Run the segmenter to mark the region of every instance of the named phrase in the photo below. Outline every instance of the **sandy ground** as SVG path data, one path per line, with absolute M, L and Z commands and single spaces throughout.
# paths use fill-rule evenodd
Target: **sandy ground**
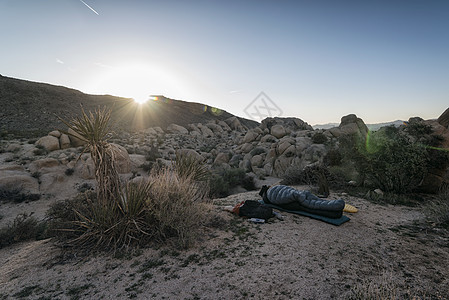
M 357 214 L 346 214 L 352 219 L 339 227 L 305 217 L 284 213 L 284 221 L 273 219 L 265 224 L 254 224 L 221 210 L 221 206 L 230 205 L 249 199 L 260 199 L 256 192 L 248 192 L 213 201 L 221 216 L 230 222 L 228 229 L 206 231 L 196 246 L 185 252 L 167 248 L 155 249 L 145 249 L 132 256 L 118 257 L 103 255 L 84 257 L 65 255 L 49 240 L 21 243 L 0 250 L 0 299 L 199 299 L 348 299 L 358 295 L 361 299 L 387 291 L 384 298 L 409 299 L 449 299 L 449 235 L 446 231 L 426 230 L 421 225 L 423 216 L 418 208 L 380 205 L 346 195 L 332 194 L 330 198 L 341 198 L 360 209 Z

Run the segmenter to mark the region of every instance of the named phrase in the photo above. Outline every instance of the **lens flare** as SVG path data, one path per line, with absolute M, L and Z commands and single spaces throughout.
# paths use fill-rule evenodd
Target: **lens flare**
M 210 108 L 212 114 L 216 116 L 220 116 L 223 112 L 221 109 L 213 107 L 211 107 L 211 110 Z

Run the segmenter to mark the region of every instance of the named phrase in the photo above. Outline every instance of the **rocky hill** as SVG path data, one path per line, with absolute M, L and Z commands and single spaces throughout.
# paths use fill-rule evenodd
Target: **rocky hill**
M 376 131 L 383 127 L 390 126 L 394 125 L 392 126 L 398 127 L 404 123 L 404 121 L 402 120 L 395 120 L 395 121 L 380 123 L 366 124 L 369 130 L 374 131 Z M 325 124 L 321 124 L 313 125 L 313 128 L 316 129 L 328 129 L 339 126 L 339 123 L 329 123 Z
M 17 136 L 41 136 L 53 130 L 64 127 L 58 117 L 69 120 L 80 113 L 82 107 L 87 111 L 93 110 L 99 106 L 113 108 L 113 120 L 116 128 L 130 131 L 158 126 L 164 129 L 172 123 L 184 126 L 193 123 L 202 123 L 213 120 L 221 121 L 234 116 L 223 110 L 202 104 L 170 99 L 159 95 L 158 101 L 151 101 L 140 106 L 131 99 L 105 95 L 89 95 L 73 89 L 42 83 L 33 82 L 6 77 L 0 75 L 0 134 L 13 134 Z M 241 124 L 249 129 L 258 125 L 256 121 L 238 118 Z

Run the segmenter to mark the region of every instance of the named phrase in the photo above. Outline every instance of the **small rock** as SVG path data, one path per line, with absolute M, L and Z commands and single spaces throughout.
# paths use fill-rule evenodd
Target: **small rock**
M 60 148 L 59 139 L 53 136 L 45 136 L 41 138 L 34 144 L 36 145 L 44 147 L 47 151 L 52 151 L 61 149 Z

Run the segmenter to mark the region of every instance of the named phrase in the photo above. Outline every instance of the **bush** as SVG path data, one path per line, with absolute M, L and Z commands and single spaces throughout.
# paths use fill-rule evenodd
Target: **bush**
M 161 157 L 160 152 L 159 154 L 158 148 L 157 146 L 151 145 L 150 149 L 146 155 L 145 157 L 148 162 L 154 162 L 159 158 Z
M 201 162 L 192 155 L 177 153 L 176 155 L 176 159 L 174 163 L 174 169 L 180 176 L 185 178 L 190 177 L 195 181 L 207 181 L 210 175 L 209 171 L 206 166 L 206 165 Z
M 211 198 L 219 198 L 228 196 L 230 193 L 230 189 L 231 189 L 239 185 L 248 190 L 252 190 L 256 189 L 254 181 L 254 178 L 246 174 L 245 170 L 238 168 L 233 168 L 225 170 L 224 169 L 220 170 L 210 178 L 209 183 L 210 190 L 209 194 Z
M 0 229 L 0 248 L 19 242 L 34 239 L 40 239 L 45 237 L 46 225 L 44 222 L 38 222 L 36 218 L 24 213 L 19 215 L 14 219 L 13 223 L 5 227 Z
M 203 194 L 191 177 L 181 177 L 177 173 L 166 168 L 161 171 L 152 173 L 149 179 L 139 184 L 129 184 L 123 189 L 120 201 L 115 205 L 103 205 L 96 199 L 96 195 L 92 193 L 67 201 L 57 203 L 52 206 L 48 213 L 52 233 L 56 233 L 59 239 L 68 245 L 85 249 L 114 250 L 127 249 L 133 246 L 142 246 L 149 245 L 154 242 L 172 242 L 177 246 L 185 248 L 191 245 L 197 237 L 199 228 L 206 220 L 207 205 L 202 201 Z
M 318 132 L 314 134 L 312 138 L 312 142 L 316 144 L 323 144 L 327 142 L 328 140 L 328 139 L 322 132 Z
M 22 188 L 8 188 L 2 187 L 4 188 L 0 188 L 0 201 L 11 202 L 19 203 L 27 201 L 35 201 L 40 199 L 40 194 L 38 194 L 24 193 Z
M 419 184 L 427 173 L 427 165 L 429 160 L 428 153 L 425 148 L 418 144 L 410 142 L 405 136 L 396 131 L 390 131 L 390 134 L 373 134 L 367 139 L 366 146 L 363 150 L 363 159 L 365 159 L 366 173 L 382 190 L 394 192 L 399 194 L 411 192 L 417 188 Z
M 369 132 L 366 139 L 356 136 L 347 136 L 340 139 L 340 150 L 346 165 L 353 165 L 359 176 L 358 181 L 360 184 L 380 188 L 385 192 L 391 192 L 399 194 L 404 194 L 416 190 L 429 169 L 429 153 L 427 149 L 424 145 L 414 142 L 406 135 L 393 126 L 383 128 L 377 132 Z

